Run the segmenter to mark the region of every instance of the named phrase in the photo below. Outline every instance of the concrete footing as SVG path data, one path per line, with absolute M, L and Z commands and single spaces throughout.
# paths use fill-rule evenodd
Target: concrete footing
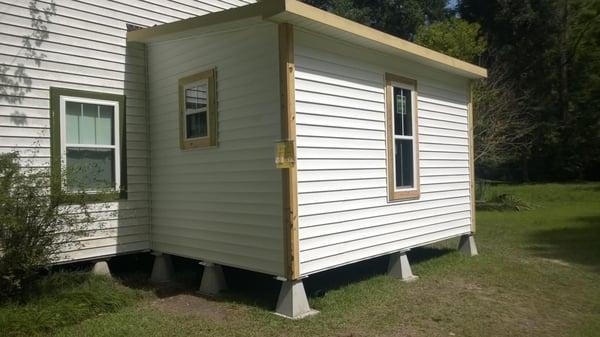
M 204 265 L 204 269 L 201 282 L 200 288 L 198 292 L 204 295 L 213 296 L 218 295 L 221 291 L 226 289 L 227 287 L 223 271 L 221 266 L 213 263 L 201 262 L 200 264 Z
M 408 282 L 417 280 L 418 276 L 413 275 L 406 253 L 408 253 L 405 251 L 391 254 L 390 257 L 388 267 L 388 275 L 398 278 L 403 281 Z
M 96 275 L 106 276 L 111 277 L 111 274 L 107 261 L 102 260 L 104 261 L 96 261 L 93 266 L 92 269 L 92 273 Z
M 275 313 L 281 316 L 292 319 L 299 319 L 318 313 L 318 311 L 310 309 L 302 280 L 287 281 L 282 281 L 282 286 L 280 291 Z
M 478 253 L 474 237 L 472 234 L 467 234 L 469 235 L 464 235 L 460 237 L 460 239 L 458 249 L 464 254 L 468 256 L 474 256 L 478 255 Z
M 153 267 L 150 279 L 151 283 L 166 283 L 171 281 L 173 276 L 173 267 L 170 255 L 156 252 L 152 253 L 155 257 Z

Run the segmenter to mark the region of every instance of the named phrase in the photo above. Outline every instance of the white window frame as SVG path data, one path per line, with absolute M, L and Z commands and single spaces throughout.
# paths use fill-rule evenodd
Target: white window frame
M 417 162 L 418 158 L 417 135 L 418 130 L 417 117 L 415 111 L 417 107 L 414 103 L 416 102 L 416 86 L 396 81 L 392 81 L 391 84 L 392 88 L 398 88 L 412 91 L 411 92 L 411 119 L 412 123 L 411 136 L 396 135 L 395 130 L 395 118 L 392 118 L 392 137 L 393 141 L 392 144 L 394 156 L 397 156 L 396 139 L 412 140 L 412 150 L 413 182 L 413 186 L 409 188 L 397 188 L 396 165 L 396 157 L 393 158 L 393 166 L 394 192 L 407 192 L 418 191 L 418 186 L 417 175 L 419 174 Z M 395 113 L 394 109 L 395 101 L 389 103 L 392 104 L 392 113 Z M 392 98 L 395 99 L 393 91 L 392 92 Z
M 66 172 L 66 166 L 67 160 L 66 155 L 68 147 L 90 148 L 99 149 L 113 149 L 115 161 L 114 165 L 115 175 L 115 186 L 110 190 L 118 191 L 120 190 L 121 176 L 121 160 L 120 127 L 120 107 L 118 101 L 107 100 L 103 100 L 72 96 L 66 96 L 60 95 L 60 124 L 61 164 L 63 172 Z M 114 108 L 114 114 L 113 118 L 114 122 L 114 128 L 113 132 L 114 140 L 114 145 L 84 144 L 67 144 L 66 129 L 67 131 L 66 116 L 66 102 L 84 103 L 113 106 Z M 94 193 L 99 192 L 94 190 L 85 190 L 89 193 Z M 63 181 L 63 188 L 66 188 L 67 181 Z
M 206 122 L 207 132 L 206 136 L 196 137 L 191 138 L 187 136 L 187 118 L 184 118 L 183 122 L 183 126 L 184 140 L 196 140 L 209 138 L 211 130 L 210 129 L 210 101 L 209 97 L 210 93 L 210 84 L 208 79 L 203 79 L 187 84 L 183 86 L 183 95 L 184 113 L 184 117 L 195 114 L 199 112 L 189 113 L 188 114 L 187 109 L 185 106 L 187 97 L 186 93 L 188 89 L 202 85 L 206 85 L 206 106 L 205 110 L 206 114 Z

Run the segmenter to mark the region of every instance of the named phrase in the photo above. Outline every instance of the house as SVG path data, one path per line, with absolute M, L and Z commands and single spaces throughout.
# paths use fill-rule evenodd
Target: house
M 301 281 L 312 274 L 378 256 L 390 255 L 390 273 L 408 281 L 413 278 L 405 251 L 431 243 L 460 236 L 460 248 L 472 255 L 477 253 L 472 235 L 475 231 L 472 126 L 470 82 L 486 76 L 486 70 L 292 0 L 267 0 L 245 5 L 240 1 L 129 1 L 127 6 L 103 1 L 76 3 L 65 0 L 56 5 L 56 23 L 48 24 L 49 39 L 42 41 L 40 67 L 25 59 L 24 68 L 31 78 L 31 87 L 0 106 L 0 138 L 2 150 L 16 149 L 47 166 L 55 156 L 72 163 L 93 163 L 101 172 L 89 176 L 90 187 L 109 186 L 121 192 L 109 206 L 115 217 L 98 215 L 99 224 L 77 249 L 63 252 L 62 261 L 95 260 L 137 251 L 151 251 L 156 255 L 153 279 L 166 280 L 170 271 L 169 254 L 200 260 L 205 265 L 201 289 L 205 293 L 217 293 L 224 285 L 221 264 L 272 275 L 283 281 L 276 312 L 295 319 L 311 313 Z M 25 6 L 9 5 L 9 20 L 1 23 L 12 29 L 6 53 L 19 58 L 19 36 L 27 32 Z M 148 28 L 125 31 L 125 23 Z

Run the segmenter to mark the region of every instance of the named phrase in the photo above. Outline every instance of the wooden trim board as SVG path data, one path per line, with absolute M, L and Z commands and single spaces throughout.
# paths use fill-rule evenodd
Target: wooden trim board
M 470 182 L 471 216 L 471 230 L 473 233 L 476 232 L 476 205 L 475 194 L 476 190 L 475 183 L 475 172 L 474 149 L 474 117 L 473 94 L 473 82 L 469 83 L 468 94 L 468 107 L 467 111 L 468 115 L 469 155 L 469 170 Z
M 278 25 L 279 35 L 279 57 L 281 108 L 281 138 L 286 141 L 290 141 L 292 145 L 294 160 L 294 165 L 286 169 L 282 169 L 283 201 L 284 246 L 285 270 L 285 277 L 289 280 L 294 280 L 300 277 L 299 264 L 298 212 L 297 174 L 296 145 L 295 79 L 293 25 L 285 23 Z
M 208 14 L 179 21 L 126 33 L 128 41 L 148 42 L 163 36 L 168 40 L 168 35 L 192 29 L 241 20 L 255 17 L 279 23 L 292 23 L 310 30 L 314 28 L 315 24 L 331 28 L 335 30 L 350 34 L 354 38 L 376 43 L 428 64 L 433 64 L 458 73 L 468 78 L 482 78 L 487 77 L 487 70 L 483 68 L 415 44 L 395 36 L 377 30 L 319 9 L 296 0 L 264 0 L 254 4 Z
M 212 147 L 217 146 L 218 135 L 218 114 L 216 92 L 216 69 L 214 68 L 179 79 L 179 127 L 180 149 L 187 150 L 198 148 Z M 196 139 L 187 139 L 185 125 L 185 92 L 184 87 L 188 84 L 206 79 L 208 85 L 207 88 L 207 96 L 208 108 L 207 112 L 208 120 L 208 136 Z
M 51 193 L 57 193 L 61 191 L 63 187 L 63 174 L 62 170 L 63 166 L 61 150 L 61 128 L 64 127 L 61 123 L 60 118 L 60 102 L 61 96 L 67 96 L 85 98 L 119 102 L 119 129 L 114 135 L 119 137 L 120 149 L 115 149 L 120 152 L 120 187 L 118 191 L 103 193 L 89 193 L 85 195 L 86 202 L 106 202 L 120 200 L 124 200 L 128 198 L 127 189 L 127 148 L 126 144 L 127 140 L 126 129 L 126 96 L 99 92 L 70 89 L 58 87 L 50 87 L 50 109 L 51 141 L 51 164 L 50 168 L 51 176 Z M 74 203 L 78 202 L 76 197 L 72 199 Z
M 410 199 L 418 199 L 420 195 L 420 175 L 419 154 L 418 121 L 418 84 L 416 80 L 388 73 L 385 73 L 385 95 L 386 133 L 387 170 L 388 198 L 389 201 L 398 201 Z M 405 191 L 395 191 L 395 181 L 394 162 L 395 158 L 394 147 L 394 140 L 393 117 L 394 113 L 393 92 L 393 83 L 403 83 L 414 87 L 412 100 L 413 110 L 413 121 L 414 145 L 415 155 L 414 154 L 415 165 L 414 176 L 415 190 Z

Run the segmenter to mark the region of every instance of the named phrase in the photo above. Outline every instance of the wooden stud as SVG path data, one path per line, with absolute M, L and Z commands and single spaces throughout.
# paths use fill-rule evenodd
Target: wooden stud
M 280 79 L 281 125 L 281 136 L 283 140 L 291 142 L 295 161 L 296 146 L 295 80 L 293 25 L 285 23 L 279 25 L 279 57 Z M 299 278 L 298 206 L 297 193 L 297 167 L 295 162 L 292 167 L 282 170 L 283 194 L 283 217 L 284 229 L 285 275 L 288 280 L 295 280 Z
M 392 74 L 385 73 L 385 94 L 386 102 L 385 106 L 386 112 L 386 136 L 387 168 L 388 196 L 389 201 L 395 201 L 413 199 L 419 198 L 420 194 L 420 176 L 419 153 L 418 124 L 418 88 L 416 80 Z M 414 86 L 413 107 L 414 107 L 413 124 L 413 128 L 415 147 L 415 170 L 414 174 L 415 180 L 415 190 L 395 192 L 395 181 L 394 162 L 395 156 L 394 152 L 393 105 L 393 82 L 399 83 L 403 83 Z

